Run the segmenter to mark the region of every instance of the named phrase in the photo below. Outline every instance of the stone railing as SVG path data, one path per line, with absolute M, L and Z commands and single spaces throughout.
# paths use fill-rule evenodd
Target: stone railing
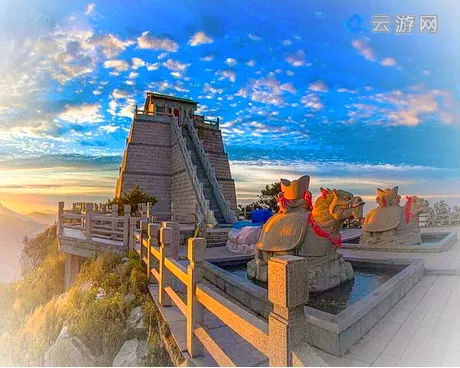
M 419 221 L 420 227 L 433 227 L 454 226 L 460 226 L 460 214 L 454 212 L 448 213 L 438 214 L 434 212 L 432 213 L 420 214 Z
M 178 261 L 178 241 L 179 231 L 177 223 L 149 223 L 141 221 L 141 232 L 136 250 L 145 264 L 150 281 L 158 284 L 158 302 L 163 307 L 176 306 L 186 318 L 186 343 L 188 354 L 193 358 L 201 356 L 204 348 L 220 366 L 237 366 L 203 326 L 203 313 L 205 308 L 212 313 L 231 329 L 261 352 L 268 357 L 270 366 L 306 366 L 313 353 L 306 343 L 306 323 L 304 307 L 308 300 L 308 290 L 297 280 L 308 277 L 308 265 L 304 258 L 293 256 L 272 257 L 268 262 L 268 298 L 274 307 L 267 321 L 263 320 L 249 312 L 222 294 L 215 291 L 210 285 L 205 283 L 203 277 L 203 266 L 206 243 L 205 238 L 189 238 L 187 250 L 188 266 Z M 173 279 L 185 285 L 185 298 L 180 297 L 177 285 Z
M 205 171 L 207 177 L 212 187 L 212 190 L 217 201 L 219 207 L 223 215 L 226 222 L 230 224 L 237 222 L 237 219 L 234 212 L 230 208 L 230 204 L 225 198 L 222 193 L 222 189 L 219 184 L 216 176 L 201 142 L 197 132 L 191 119 L 187 116 L 185 120 L 185 124 L 190 133 L 191 138 L 201 163 Z
M 199 215 L 200 217 L 199 222 L 205 221 L 208 224 L 216 224 L 217 222 L 212 211 L 210 209 L 210 205 L 204 194 L 203 184 L 199 180 L 197 174 L 197 169 L 195 165 L 193 165 L 190 152 L 187 149 L 185 140 L 181 133 L 181 129 L 179 126 L 177 117 L 171 117 L 171 136 L 175 138 L 178 144 L 184 159 L 186 170 L 188 174 L 198 203 Z
M 118 243 L 127 249 L 129 245 L 129 227 L 131 215 L 131 205 L 124 205 L 124 214 L 121 216 L 118 215 L 118 205 L 112 206 L 111 212 L 106 213 L 95 211 L 94 205 L 90 203 L 86 203 L 81 210 L 76 206 L 71 210 L 64 210 L 64 202 L 59 202 L 58 212 L 57 231 L 57 236 L 66 236 L 75 238 L 92 242 L 106 242 L 109 240 Z

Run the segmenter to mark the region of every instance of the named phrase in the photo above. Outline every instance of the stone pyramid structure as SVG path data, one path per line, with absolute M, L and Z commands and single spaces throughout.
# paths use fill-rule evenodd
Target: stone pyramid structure
M 157 212 L 173 212 L 177 216 L 189 216 L 193 214 L 199 219 L 222 226 L 236 222 L 236 198 L 234 181 L 231 174 L 228 157 L 225 152 L 218 119 L 213 121 L 195 113 L 198 103 L 191 100 L 149 92 L 146 97 L 144 107 L 135 111 L 124 153 L 116 188 L 116 195 L 131 191 L 137 184 L 144 191 L 156 197 L 158 201 L 153 210 Z

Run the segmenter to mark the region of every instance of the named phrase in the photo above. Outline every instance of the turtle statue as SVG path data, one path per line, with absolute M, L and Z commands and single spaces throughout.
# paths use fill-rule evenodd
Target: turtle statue
M 421 237 L 419 225 L 419 215 L 428 210 L 429 202 L 416 196 L 407 196 L 405 205 L 401 207 L 400 202 L 401 197 L 398 193 L 398 187 L 397 187 L 382 189 L 378 188 L 376 200 L 378 204 L 377 208 L 370 211 L 366 216 L 363 223 L 360 244 L 383 246 L 415 245 L 421 243 Z
M 310 291 L 323 291 L 335 287 L 344 282 L 353 278 L 354 274 L 351 264 L 345 261 L 337 249 L 341 244 L 340 230 L 342 221 L 353 216 L 360 217 L 364 203 L 361 198 L 342 190 L 321 189 L 321 195 L 312 207 L 312 195 L 308 189 L 310 180 L 310 176 L 303 176 L 297 180 L 292 181 L 281 179 L 281 191 L 278 195 L 279 212 L 271 217 L 264 225 L 256 247 L 256 257 L 247 264 L 247 272 L 249 277 L 258 281 L 267 282 L 267 268 L 268 260 L 273 256 L 292 254 L 306 258 L 309 264 L 309 273 L 308 284 Z

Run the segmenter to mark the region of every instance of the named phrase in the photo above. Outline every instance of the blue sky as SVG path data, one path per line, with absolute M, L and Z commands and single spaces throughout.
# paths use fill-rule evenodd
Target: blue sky
M 460 74 L 459 28 L 453 1 L 384 2 L 352 1 L 185 1 L 21 1 L 3 1 L 0 7 L 0 42 L 3 52 L 0 63 L 0 202 L 18 211 L 53 209 L 58 200 L 105 200 L 112 195 L 134 105 L 142 105 L 146 90 L 195 99 L 200 103 L 200 113 L 221 119 L 221 126 L 240 202 L 250 202 L 264 185 L 280 178 L 311 174 L 314 194 L 320 185 L 347 189 L 372 200 L 376 187 L 399 185 L 401 194 L 417 194 L 433 201 L 442 198 L 460 205 Z M 396 34 L 394 17 L 399 14 L 416 15 L 416 25 L 411 34 Z M 372 33 L 372 14 L 390 14 L 392 33 Z M 419 15 L 438 15 L 437 34 L 418 33 Z M 363 30 L 353 32 L 344 25 L 355 14 L 362 20 Z

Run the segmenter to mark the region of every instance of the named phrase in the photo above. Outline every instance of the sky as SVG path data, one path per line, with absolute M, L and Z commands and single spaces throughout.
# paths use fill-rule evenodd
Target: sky
M 208 0 L 99 1 L 7 0 L 0 4 L 0 203 L 18 212 L 55 211 L 58 201 L 105 201 L 113 196 L 120 163 L 135 104 L 143 105 L 146 91 L 166 93 L 199 101 L 199 114 L 220 118 L 225 147 L 229 157 L 239 203 L 250 203 L 265 185 L 283 178 L 294 179 L 306 173 L 312 177 L 310 188 L 316 196 L 320 186 L 345 189 L 374 202 L 376 188 L 399 186 L 401 195 L 419 195 L 432 202 L 443 198 L 453 205 L 460 205 L 460 66 L 459 30 L 454 1 L 380 2 L 359 1 L 257 0 L 248 1 Z M 420 15 L 437 15 L 438 33 L 419 32 Z M 390 15 L 390 32 L 373 33 L 372 15 Z M 398 15 L 415 16 L 415 24 L 410 33 L 396 33 Z

